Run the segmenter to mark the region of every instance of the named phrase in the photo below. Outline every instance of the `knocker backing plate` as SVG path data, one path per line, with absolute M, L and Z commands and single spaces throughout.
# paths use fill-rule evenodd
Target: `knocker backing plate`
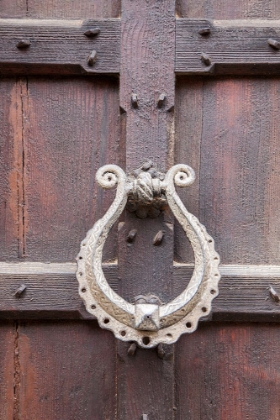
M 98 170 L 96 177 L 99 184 L 104 188 L 112 188 L 117 186 L 116 197 L 106 214 L 93 227 L 82 242 L 78 260 L 77 278 L 79 282 L 79 293 L 85 303 L 87 311 L 96 316 L 100 326 L 112 331 L 117 338 L 124 341 L 136 341 L 140 347 L 150 348 L 162 343 L 172 344 L 177 341 L 181 334 L 195 331 L 200 318 L 209 314 L 211 310 L 211 302 L 218 294 L 218 283 L 220 279 L 220 274 L 218 269 L 219 257 L 214 248 L 214 241 L 196 217 L 187 211 L 175 190 L 175 186 L 182 187 L 192 184 L 195 178 L 194 170 L 186 165 L 176 165 L 169 170 L 162 181 L 158 180 L 148 179 L 149 187 L 161 194 L 164 193 L 171 209 L 184 230 L 194 250 L 195 264 L 192 277 L 184 291 L 172 301 L 162 305 L 148 304 L 133 304 L 126 301 L 111 289 L 104 275 L 102 268 L 102 251 L 110 229 L 119 217 L 125 207 L 129 195 L 133 191 L 137 191 L 137 178 L 134 182 L 127 176 L 122 169 L 114 165 L 106 165 Z M 139 178 L 143 187 L 143 177 Z

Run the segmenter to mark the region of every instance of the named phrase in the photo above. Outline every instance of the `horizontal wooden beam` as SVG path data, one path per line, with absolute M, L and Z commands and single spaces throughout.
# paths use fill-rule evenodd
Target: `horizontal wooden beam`
M 280 20 L 214 20 L 214 21 L 194 19 L 177 19 L 176 24 L 176 62 L 175 69 L 178 74 L 193 75 L 264 75 L 268 76 L 279 75 L 280 67 Z
M 25 74 L 120 74 L 120 35 L 121 19 L 70 20 L 0 19 L 0 75 Z M 266 20 L 222 20 L 176 19 L 176 57 L 175 70 L 177 74 L 188 75 L 278 75 L 280 70 L 280 21 Z
M 98 74 L 108 73 L 113 74 L 119 73 L 120 65 L 120 19 L 104 19 L 83 21 L 79 20 L 53 20 L 19 19 L 0 19 L 0 74 Z
M 87 313 L 78 292 L 78 283 L 75 277 L 76 264 L 70 263 L 55 263 L 47 264 L 31 262 L 33 263 L 0 263 L 0 319 L 95 319 Z M 222 276 L 219 287 L 220 291 L 219 296 L 213 301 L 212 321 L 264 322 L 280 322 L 280 303 L 274 300 L 269 291 L 271 284 L 275 291 L 280 293 L 280 266 L 266 266 L 222 265 L 220 269 Z M 187 282 L 191 275 L 193 267 L 189 265 L 182 265 L 174 264 L 174 284 L 182 284 L 181 279 L 185 278 Z M 112 288 L 118 293 L 119 282 L 116 264 L 104 264 L 105 275 Z M 25 284 L 26 288 L 22 293 L 20 287 Z M 179 294 L 180 290 L 174 292 Z

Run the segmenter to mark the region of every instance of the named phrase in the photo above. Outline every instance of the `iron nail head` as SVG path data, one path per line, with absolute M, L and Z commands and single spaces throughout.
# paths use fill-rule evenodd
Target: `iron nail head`
M 84 31 L 84 35 L 90 38 L 90 37 L 94 37 L 98 35 L 100 32 L 100 28 L 96 27 L 98 28 L 92 28 L 88 29 L 85 33 Z
M 88 59 L 88 65 L 92 67 L 96 61 L 97 59 L 97 54 L 96 50 L 93 50 L 89 56 Z
M 278 50 L 280 49 L 280 42 L 271 38 L 269 38 L 268 41 L 267 41 L 270 46 L 275 49 Z
M 19 49 L 23 49 L 28 48 L 31 44 L 31 42 L 29 40 L 23 39 L 19 41 L 16 46 Z

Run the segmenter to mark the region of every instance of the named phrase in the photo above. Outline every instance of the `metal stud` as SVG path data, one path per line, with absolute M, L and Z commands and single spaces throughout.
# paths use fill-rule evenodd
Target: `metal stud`
M 280 49 L 280 42 L 275 40 L 271 38 L 269 39 L 267 40 L 269 41 L 267 41 L 270 46 L 275 49 L 278 50 Z
M 205 53 L 202 53 L 201 56 L 201 60 L 205 65 L 210 66 L 211 64 L 211 60 L 209 55 Z
M 280 303 L 280 297 L 279 295 L 272 286 L 273 285 L 270 285 L 269 292 L 271 297 L 274 301 L 278 303 L 279 301 Z
M 126 240 L 127 240 L 128 243 L 132 243 L 134 241 L 137 234 L 137 229 L 131 229 L 129 233 Z
M 89 56 L 88 59 L 88 65 L 92 67 L 96 61 L 97 57 L 97 53 L 96 50 L 93 50 Z
M 137 348 L 137 347 L 136 343 L 132 343 L 128 349 L 127 354 L 130 356 L 134 356 L 136 352 Z
M 100 28 L 96 27 L 98 28 L 93 28 L 89 29 L 85 32 L 84 33 L 85 36 L 89 37 L 93 37 L 97 36 L 100 32 Z
M 162 343 L 160 343 L 157 347 L 157 352 L 158 356 L 160 359 L 164 359 L 165 353 L 164 347 Z
M 134 108 L 138 108 L 138 99 L 137 94 L 133 93 L 131 96 L 131 101 L 132 105 Z
M 26 290 L 27 286 L 23 284 L 16 290 L 16 292 L 14 294 L 15 297 L 19 298 L 23 293 Z
M 21 40 L 17 43 L 16 47 L 19 49 L 23 49 L 28 48 L 31 44 L 32 43 L 28 40 L 23 40 L 25 39 Z
M 165 101 L 166 97 L 167 96 L 163 93 L 161 94 L 160 94 L 157 102 L 158 108 L 161 108 L 163 105 Z
M 200 35 L 205 36 L 209 35 L 211 32 L 211 31 L 210 27 L 204 27 L 202 28 L 198 31 L 198 32 Z
M 164 235 L 164 231 L 160 230 L 155 236 L 153 240 L 153 244 L 154 246 L 158 246 L 161 245 L 161 244 L 163 240 Z

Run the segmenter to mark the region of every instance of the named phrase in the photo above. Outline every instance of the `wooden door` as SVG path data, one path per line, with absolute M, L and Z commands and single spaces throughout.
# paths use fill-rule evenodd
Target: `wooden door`
M 0 5 L 0 93 L 1 101 L 0 124 L 0 237 L 0 420 L 21 420 L 280 420 L 280 330 L 278 324 L 280 317 L 280 234 L 279 211 L 280 159 L 279 132 L 280 7 L 277 0 L 246 0 L 234 2 L 227 0 L 134 0 L 79 0 L 72 2 L 65 0 L 3 0 Z M 175 345 L 166 345 L 150 350 L 133 347 L 132 343 L 116 340 L 111 332 L 100 328 L 94 317 L 87 312 L 78 293 L 75 258 L 85 234 L 105 212 L 114 197 L 114 192 L 104 192 L 95 183 L 95 173 L 100 166 L 113 162 L 129 172 L 150 161 L 163 173 L 175 163 L 184 163 L 193 167 L 197 175 L 196 184 L 179 194 L 189 210 L 198 217 L 213 237 L 221 259 L 220 293 L 213 303 L 212 313 L 201 321 L 196 332 L 183 335 Z M 194 264 L 192 250 L 181 229 L 166 208 L 157 218 L 141 209 L 137 214 L 126 211 L 111 232 L 104 251 L 104 271 L 112 288 L 128 300 L 139 294 L 154 292 L 165 301 L 179 295 Z M 137 241 L 126 240 L 130 231 L 137 229 Z M 162 231 L 164 238 L 156 243 L 155 236 Z

